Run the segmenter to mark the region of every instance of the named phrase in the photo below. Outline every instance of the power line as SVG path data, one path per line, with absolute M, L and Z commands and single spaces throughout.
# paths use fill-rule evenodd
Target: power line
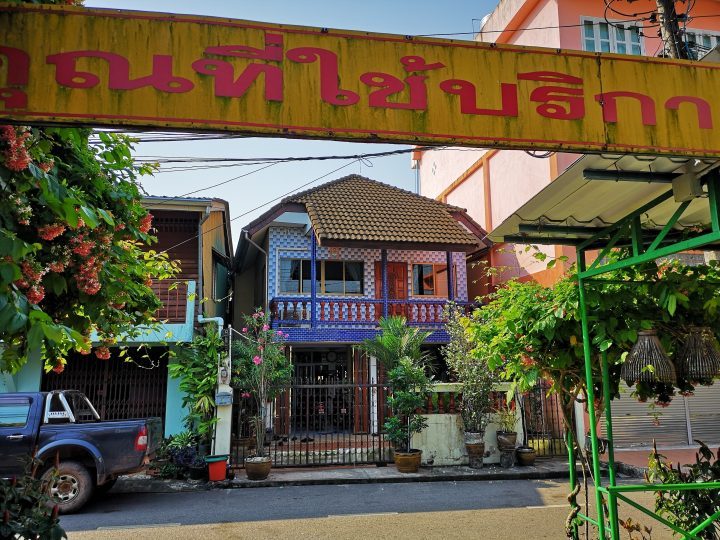
M 513 32 L 533 30 L 542 30 L 566 28 L 582 27 L 585 26 L 586 22 L 583 23 L 530 27 L 508 28 L 500 30 L 485 30 L 481 29 L 476 32 L 461 32 L 447 33 L 425 34 L 415 35 L 411 37 L 436 37 L 460 35 L 494 34 L 498 34 L 508 32 Z M 643 22 L 649 19 L 645 18 L 632 18 L 625 20 L 617 21 L 618 25 L 620 23 Z M 596 24 L 602 24 L 598 21 L 587 21 L 587 23 Z
M 307 182 L 283 194 L 242 213 L 232 218 L 227 222 L 232 222 L 253 212 L 280 200 L 333 174 L 361 160 L 354 160 L 339 167 L 325 174 Z M 159 252 L 158 255 L 167 252 L 198 238 L 215 230 L 225 227 L 225 223 L 214 227 L 184 240 Z

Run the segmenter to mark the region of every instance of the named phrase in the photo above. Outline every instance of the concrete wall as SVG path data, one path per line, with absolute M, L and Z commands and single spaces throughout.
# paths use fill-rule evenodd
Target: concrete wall
M 429 426 L 419 434 L 413 435 L 412 447 L 423 450 L 422 461 L 423 465 L 440 466 L 468 465 L 468 457 L 464 443 L 464 428 L 460 414 L 431 414 L 425 415 Z M 485 446 L 485 464 L 495 464 L 500 462 L 500 453 L 497 448 L 496 434 L 498 427 L 491 420 L 486 429 L 484 438 Z M 433 386 L 436 392 L 457 392 L 462 386 L 458 383 L 437 383 Z M 515 427 L 518 434 L 517 445 L 523 444 L 524 435 L 520 416 Z M 505 391 L 507 387 L 498 387 L 498 391 Z

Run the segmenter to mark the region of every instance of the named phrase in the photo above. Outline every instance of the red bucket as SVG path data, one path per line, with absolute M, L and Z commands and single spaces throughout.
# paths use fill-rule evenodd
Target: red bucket
M 211 456 L 205 456 L 204 460 L 208 465 L 208 473 L 210 481 L 222 481 L 226 479 L 227 465 L 228 455 L 215 455 Z

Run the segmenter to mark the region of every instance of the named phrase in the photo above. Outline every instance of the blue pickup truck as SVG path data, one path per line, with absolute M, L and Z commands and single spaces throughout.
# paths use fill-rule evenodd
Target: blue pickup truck
M 157 418 L 109 421 L 101 421 L 97 412 L 85 395 L 75 390 L 46 392 L 0 394 L 0 477 L 12 477 L 23 473 L 24 465 L 33 451 L 44 464 L 40 473 L 47 482 L 49 494 L 63 514 L 78 511 L 94 493 L 110 490 L 118 475 L 139 471 L 146 465 L 156 450 L 162 436 L 161 420 Z M 56 466 L 57 474 L 52 473 Z

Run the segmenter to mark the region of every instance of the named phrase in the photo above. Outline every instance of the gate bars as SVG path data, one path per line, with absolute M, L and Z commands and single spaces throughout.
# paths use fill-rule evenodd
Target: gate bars
M 676 236 L 668 234 L 689 206 L 689 202 L 680 203 L 665 227 L 652 238 L 641 227 L 641 215 L 673 197 L 672 189 L 663 194 L 577 246 L 577 275 L 587 390 L 587 406 L 589 418 L 592 461 L 593 487 L 595 491 L 596 519 L 579 513 L 579 504 L 573 500 L 571 504 L 577 517 L 572 526 L 573 539 L 579 539 L 578 522 L 587 521 L 595 526 L 601 539 L 619 540 L 618 499 L 651 517 L 688 539 L 698 540 L 698 534 L 720 518 L 720 510 L 689 531 L 684 531 L 653 511 L 628 498 L 626 494 L 644 492 L 720 489 L 720 481 L 701 484 L 665 484 L 618 485 L 616 476 L 614 455 L 608 361 L 606 353 L 601 352 L 601 366 L 608 445 L 608 485 L 604 487 L 600 473 L 600 461 L 596 422 L 597 416 L 592 377 L 592 355 L 586 299 L 586 282 L 599 275 L 691 249 L 714 246 L 720 249 L 720 176 L 716 171 L 708 175 L 708 202 L 711 225 L 711 230 L 680 241 L 672 241 Z M 575 492 L 579 483 L 574 469 L 575 453 L 573 442 L 569 440 L 568 448 L 571 492 Z M 604 262 L 606 256 L 613 248 L 622 246 L 631 247 L 631 255 L 613 262 Z M 600 249 L 598 256 L 588 268 L 585 259 L 586 250 Z M 605 511 L 607 498 L 607 516 Z

